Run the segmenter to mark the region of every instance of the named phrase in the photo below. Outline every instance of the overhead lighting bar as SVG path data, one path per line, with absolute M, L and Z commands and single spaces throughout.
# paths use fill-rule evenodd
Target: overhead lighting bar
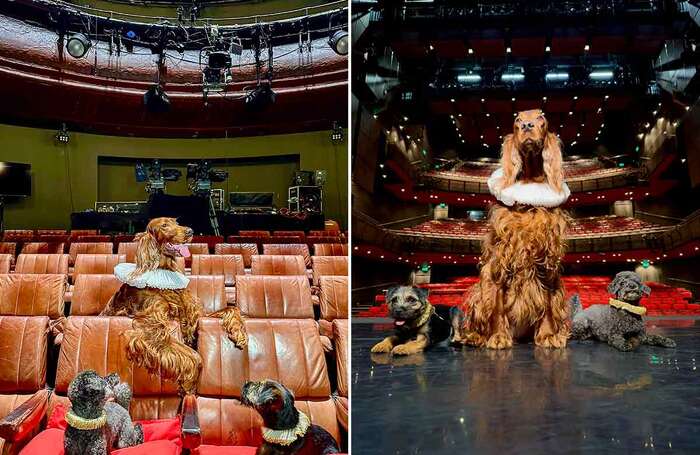
M 503 73 L 501 76 L 501 80 L 504 82 L 519 82 L 524 80 L 526 76 L 522 73 Z
M 590 80 L 609 80 L 614 78 L 614 72 L 611 70 L 594 70 L 596 71 L 592 71 L 589 75 Z
M 480 82 L 482 78 L 479 74 L 459 74 L 457 77 L 458 82 L 465 83 L 475 83 Z
M 567 72 L 550 72 L 545 75 L 545 80 L 548 81 L 565 81 L 569 79 L 569 73 Z

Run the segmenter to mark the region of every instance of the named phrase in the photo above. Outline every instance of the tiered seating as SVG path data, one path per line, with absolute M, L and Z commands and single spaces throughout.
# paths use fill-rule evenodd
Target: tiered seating
M 578 218 L 573 220 L 568 232 L 569 237 L 579 237 L 609 235 L 619 235 L 629 233 L 656 232 L 666 229 L 666 227 L 646 222 L 635 218 L 612 215 L 594 217 Z M 473 221 L 469 219 L 447 219 L 445 220 L 430 220 L 414 226 L 402 228 L 400 232 L 408 234 L 425 235 L 440 237 L 483 237 L 488 231 L 487 221 Z
M 427 175 L 439 177 L 449 178 L 472 177 L 470 178 L 486 179 L 499 167 L 499 163 L 477 162 L 468 161 L 460 164 L 452 169 L 445 169 L 427 172 Z M 565 178 L 587 177 L 599 177 L 603 174 L 611 174 L 628 172 L 630 170 L 623 168 L 607 168 L 597 159 L 581 159 L 583 160 L 569 161 L 564 162 L 563 167 Z
M 647 308 L 648 315 L 700 315 L 700 304 L 690 303 L 692 296 L 691 292 L 682 288 L 676 288 L 660 283 L 648 282 L 647 284 L 652 289 L 651 296 L 642 298 L 641 304 Z M 594 304 L 608 304 L 611 295 L 607 292 L 607 286 L 613 277 L 599 276 L 565 276 L 563 280 L 568 299 L 573 294 L 578 293 L 584 308 Z M 430 290 L 429 299 L 431 303 L 453 306 L 464 304 L 464 296 L 471 286 L 478 281 L 478 277 L 465 277 L 456 279 L 449 283 L 420 285 Z M 357 316 L 366 317 L 384 317 L 388 315 L 384 294 L 380 294 L 375 297 L 374 305 L 367 310 L 359 312 Z
M 0 274 L 5 274 L 9 273 L 13 263 L 13 256 L 10 254 L 0 254 Z
M 15 272 L 19 274 L 60 274 L 67 275 L 69 268 L 69 255 L 65 254 L 20 254 L 15 265 Z

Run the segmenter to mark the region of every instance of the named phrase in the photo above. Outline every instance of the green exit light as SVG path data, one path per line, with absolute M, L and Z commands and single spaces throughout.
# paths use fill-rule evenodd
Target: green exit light
M 647 269 L 650 265 L 650 263 L 649 259 L 643 259 L 641 262 L 643 268 Z
M 420 268 L 421 272 L 426 273 L 430 271 L 430 266 L 427 262 L 423 262 L 420 266 Z
M 625 167 L 625 164 L 624 163 L 620 163 L 617 165 L 621 168 Z
M 639 152 L 640 148 L 638 145 L 635 147 L 635 152 Z
M 447 205 L 443 202 L 444 203 L 440 203 L 439 206 L 441 208 L 445 208 L 446 206 Z
M 428 149 L 422 149 L 422 154 L 425 156 L 427 156 L 428 151 L 426 150 Z

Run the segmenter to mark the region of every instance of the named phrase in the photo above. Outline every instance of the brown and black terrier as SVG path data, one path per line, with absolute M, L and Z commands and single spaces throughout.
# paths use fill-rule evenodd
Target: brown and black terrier
M 330 433 L 321 427 L 310 422 L 309 417 L 297 410 L 294 405 L 294 395 L 284 385 L 272 380 L 264 380 L 257 382 L 250 381 L 243 385 L 241 401 L 243 405 L 251 407 L 257 411 L 263 418 L 263 444 L 256 450 L 256 455 L 322 455 L 339 453 L 338 444 Z
M 386 353 L 390 352 L 395 355 L 403 355 L 416 354 L 433 345 L 443 341 L 452 336 L 451 343 L 458 343 L 464 316 L 460 308 L 441 305 L 432 306 L 428 300 L 428 289 L 408 286 L 398 286 L 389 289 L 386 296 L 390 317 L 394 318 L 394 325 L 395 333 L 375 345 L 372 349 L 371 353 Z

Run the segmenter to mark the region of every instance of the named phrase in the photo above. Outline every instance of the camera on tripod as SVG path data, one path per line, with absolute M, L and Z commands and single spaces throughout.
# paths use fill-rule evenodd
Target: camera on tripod
M 165 181 L 178 181 L 182 174 L 180 170 L 171 168 L 163 170 L 159 159 L 155 159 L 151 163 L 137 162 L 135 166 L 135 174 L 137 182 L 146 182 L 146 191 L 151 194 L 164 192 L 166 187 Z
M 187 173 L 188 187 L 194 195 L 209 196 L 212 189 L 212 182 L 224 182 L 228 177 L 228 172 L 222 169 L 213 169 L 211 164 L 208 160 L 204 160 L 197 163 L 187 163 Z

